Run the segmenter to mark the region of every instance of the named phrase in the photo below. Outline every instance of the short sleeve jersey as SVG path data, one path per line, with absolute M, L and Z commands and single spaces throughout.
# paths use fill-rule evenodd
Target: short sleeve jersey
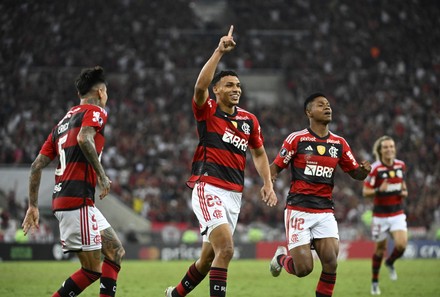
M 81 128 L 87 126 L 94 127 L 97 132 L 94 139 L 97 153 L 100 157 L 105 141 L 104 136 L 104 128 L 107 121 L 107 111 L 99 106 L 86 104 L 72 107 L 53 129 L 47 138 L 39 153 L 53 159 L 58 158 L 58 165 L 55 171 L 55 186 L 53 191 L 52 204 L 53 211 L 75 209 L 85 205 L 94 205 L 94 197 L 97 180 L 96 174 L 93 168 L 86 158 L 77 142 L 77 136 Z
M 244 184 L 244 173 L 246 161 L 246 152 L 248 147 L 256 149 L 263 145 L 263 138 L 258 120 L 255 115 L 243 109 L 236 107 L 234 114 L 228 114 L 222 111 L 218 106 L 215 100 L 208 98 L 206 102 L 201 106 L 197 106 L 193 99 L 192 106 L 195 118 L 197 122 L 197 132 L 199 137 L 199 141 L 193 158 L 191 174 L 187 184 L 191 189 L 198 180 L 199 181 L 208 183 L 224 189 L 241 192 Z
M 333 212 L 332 192 L 334 185 L 335 170 L 338 164 L 344 172 L 352 171 L 360 166 L 354 157 L 350 148 L 345 139 L 331 132 L 326 137 L 322 138 L 315 135 L 310 129 L 305 129 L 290 134 L 284 141 L 282 146 L 274 162 L 279 167 L 284 169 L 291 165 L 291 182 L 289 194 L 287 201 L 287 208 L 311 212 Z
M 402 160 L 395 159 L 391 166 L 387 166 L 378 160 L 372 164 L 372 169 L 364 182 L 364 186 L 372 189 L 379 188 L 384 181 L 387 180 L 387 187 L 385 191 L 381 192 L 377 192 L 374 198 L 373 215 L 379 217 L 389 217 L 398 215 L 404 213 L 403 206 L 403 200 L 400 194 L 402 190 L 402 184 L 405 179 L 406 165 Z

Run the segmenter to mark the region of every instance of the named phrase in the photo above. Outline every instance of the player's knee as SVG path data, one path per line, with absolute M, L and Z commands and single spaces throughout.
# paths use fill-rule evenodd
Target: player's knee
M 229 261 L 232 259 L 234 252 L 234 250 L 232 246 L 227 246 L 220 248 L 216 253 L 216 257 L 221 259 L 225 261 Z
M 304 277 L 310 274 L 313 270 L 313 266 L 307 265 L 297 265 L 295 262 L 295 275 L 298 277 Z

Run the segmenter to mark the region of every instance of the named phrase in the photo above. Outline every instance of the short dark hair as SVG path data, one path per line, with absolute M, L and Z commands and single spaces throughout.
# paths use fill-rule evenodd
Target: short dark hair
M 102 83 L 107 84 L 105 79 L 104 70 L 101 66 L 94 66 L 96 67 L 86 68 L 82 69 L 80 74 L 78 76 L 75 81 L 75 85 L 77 90 L 81 96 L 85 95 L 86 94 L 97 84 Z
M 320 97 L 326 97 L 323 93 L 317 92 L 315 93 L 314 93 L 310 95 L 305 99 L 304 104 L 304 112 L 305 114 L 308 107 L 309 103 L 313 102 L 315 98 Z
M 234 76 L 238 78 L 238 76 L 234 71 L 230 70 L 223 70 L 225 71 L 220 71 L 214 75 L 214 76 L 211 82 L 211 86 L 212 85 L 218 84 L 216 83 L 221 80 L 222 77 L 229 76 Z

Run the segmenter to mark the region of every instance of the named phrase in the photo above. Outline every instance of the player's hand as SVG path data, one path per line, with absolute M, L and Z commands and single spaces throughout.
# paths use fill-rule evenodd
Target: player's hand
M 22 228 L 25 235 L 27 235 L 30 230 L 33 233 L 35 229 L 39 229 L 39 211 L 37 207 L 30 206 L 27 211 L 24 219 L 22 224 Z
M 235 26 L 231 25 L 229 31 L 227 35 L 222 37 L 220 40 L 218 47 L 219 51 L 223 53 L 226 52 L 228 52 L 235 48 L 236 44 L 234 40 L 233 39 L 233 35 L 232 37 L 234 27 Z
M 361 169 L 362 169 L 368 173 L 371 171 L 371 165 L 369 161 L 362 161 L 361 163 L 360 161 L 360 165 L 359 163 Z
M 102 177 L 103 178 L 98 177 L 98 183 L 100 187 L 101 191 L 99 198 L 102 199 L 108 195 L 110 191 L 111 184 L 111 180 L 105 175 L 106 176 Z
M 261 190 L 261 195 L 263 202 L 265 202 L 268 206 L 272 207 L 276 205 L 278 201 L 277 197 L 273 189 L 273 185 L 264 185 Z

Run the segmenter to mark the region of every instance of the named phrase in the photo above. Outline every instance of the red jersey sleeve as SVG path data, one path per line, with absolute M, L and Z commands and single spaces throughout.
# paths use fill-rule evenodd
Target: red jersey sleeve
M 347 142 L 343 139 L 342 138 L 343 152 L 341 158 L 339 161 L 339 164 L 342 170 L 345 172 L 351 171 L 356 169 L 360 166 L 359 165 L 352 153 L 351 149 Z
M 104 127 L 107 121 L 107 112 L 102 108 L 98 106 L 92 105 L 90 105 L 85 112 L 81 126 L 83 127 L 92 126 L 90 127 L 95 127 L 98 132 Z
M 264 138 L 262 134 L 261 127 L 258 120 L 254 115 L 253 117 L 253 121 L 254 125 L 252 133 L 250 136 L 249 141 L 249 147 L 253 149 L 255 149 L 259 148 L 263 145 L 264 141 Z
M 283 169 L 287 168 L 292 158 L 295 153 L 295 148 L 294 150 L 293 142 L 288 142 L 286 137 L 284 141 L 282 146 L 274 161 L 275 164 L 279 167 Z
M 194 98 L 193 97 L 192 103 L 192 107 L 194 115 L 197 121 L 205 120 L 206 119 L 212 114 L 216 111 L 217 103 L 213 100 L 209 98 L 208 98 L 202 106 L 198 106 L 195 102 Z
M 52 134 L 53 133 L 49 134 L 41 149 L 39 153 L 48 157 L 52 160 L 56 157 L 57 153 L 56 149 L 52 140 Z

